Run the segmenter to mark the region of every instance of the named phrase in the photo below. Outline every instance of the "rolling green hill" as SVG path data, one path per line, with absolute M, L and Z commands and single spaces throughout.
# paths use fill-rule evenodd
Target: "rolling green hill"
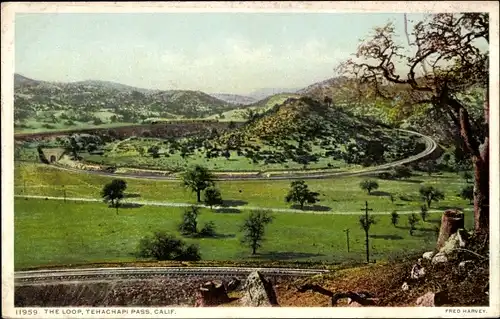
M 147 118 L 157 117 L 164 118 L 201 118 L 221 113 L 238 107 L 199 91 L 178 90 L 164 91 L 142 89 L 116 83 L 103 81 L 85 81 L 69 83 L 61 83 L 38 81 L 16 74 L 14 78 L 14 116 L 16 129 L 48 129 L 86 126 L 90 124 L 97 125 L 113 123 L 138 123 Z

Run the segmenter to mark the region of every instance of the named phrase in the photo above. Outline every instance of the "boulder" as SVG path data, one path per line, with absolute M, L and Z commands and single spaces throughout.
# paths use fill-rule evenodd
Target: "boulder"
M 445 255 L 449 255 L 458 248 L 460 247 L 460 242 L 458 233 L 453 233 L 444 244 L 443 246 L 439 251 L 439 253 L 441 253 Z
M 445 263 L 449 262 L 448 261 L 448 259 L 445 254 L 440 252 L 441 253 L 436 254 L 432 259 L 432 264 Z
M 425 252 L 422 256 L 423 259 L 431 261 L 429 260 L 433 260 L 432 259 L 435 254 L 435 252 L 433 251 L 428 251 L 430 252 Z
M 197 292 L 196 297 L 195 307 L 206 307 L 217 306 L 221 304 L 229 302 L 230 300 L 227 294 L 226 289 L 222 283 L 223 282 L 216 282 L 210 281 L 205 283 L 201 286 Z
M 424 277 L 425 275 L 425 268 L 423 267 L 418 263 L 412 267 L 411 273 L 410 275 L 411 279 L 418 280 Z
M 401 288 L 403 291 L 407 291 L 409 290 L 409 286 L 407 282 L 404 282 Z
M 446 293 L 442 291 L 438 292 L 428 292 L 416 300 L 415 305 L 421 307 L 432 307 L 444 305 L 446 302 Z
M 463 270 L 468 269 L 472 267 L 474 262 L 471 260 L 464 260 L 466 261 L 461 261 L 459 264 L 459 268 Z
M 248 277 L 243 288 L 244 293 L 240 301 L 243 307 L 264 307 L 277 306 L 278 304 L 276 294 L 272 285 L 269 281 L 264 278 L 260 272 L 254 270 Z

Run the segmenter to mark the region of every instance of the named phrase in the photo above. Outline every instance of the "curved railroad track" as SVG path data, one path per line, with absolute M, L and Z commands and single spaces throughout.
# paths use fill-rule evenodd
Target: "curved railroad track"
M 171 277 L 188 279 L 197 278 L 236 278 L 244 280 L 250 273 L 257 270 L 267 277 L 275 278 L 278 277 L 301 277 L 310 276 L 328 273 L 328 270 L 312 269 L 276 268 L 252 268 L 230 267 L 124 267 L 119 268 L 96 268 L 74 269 L 37 270 L 31 271 L 18 271 L 14 273 L 14 277 L 15 285 L 49 284 L 71 282 L 78 282 L 120 280 L 135 280 L 156 279 L 164 277 Z
M 424 141 L 426 148 L 421 153 L 396 161 L 376 166 L 363 168 L 358 170 L 338 172 L 320 172 L 308 174 L 287 174 L 272 176 L 250 176 L 240 175 L 218 177 L 215 179 L 221 181 L 230 180 L 284 180 L 301 178 L 299 179 L 321 179 L 333 177 L 359 176 L 383 172 L 400 165 L 407 164 L 426 158 L 436 151 L 438 147 L 437 143 L 430 137 L 417 132 L 401 129 L 397 129 L 397 130 L 418 136 Z M 59 165 L 50 165 L 58 169 L 79 173 L 91 174 L 112 177 L 117 177 L 129 179 L 143 179 L 154 180 L 177 181 L 179 178 L 168 176 L 161 176 L 133 174 L 125 174 L 113 173 L 102 171 L 96 171 L 79 169 L 66 167 Z

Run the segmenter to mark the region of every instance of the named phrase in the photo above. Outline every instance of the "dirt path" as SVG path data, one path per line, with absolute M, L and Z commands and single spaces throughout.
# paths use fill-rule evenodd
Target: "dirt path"
M 322 211 L 304 210 L 284 208 L 268 207 L 248 206 L 244 205 L 244 206 L 218 207 L 214 207 L 214 211 L 226 209 L 246 210 L 266 210 L 274 212 L 289 213 L 295 213 L 321 215 L 321 214 L 342 215 L 360 215 L 364 213 L 360 211 L 348 212 Z M 143 206 L 177 207 L 185 207 L 196 206 L 205 208 L 209 208 L 208 206 L 200 204 L 185 203 L 177 202 L 149 201 L 139 201 L 123 200 L 122 203 L 133 204 Z M 103 202 L 103 200 L 99 198 L 67 197 L 39 196 L 41 195 L 15 195 L 15 197 L 22 198 L 44 199 L 51 200 L 65 200 L 70 201 L 93 202 Z M 397 214 L 404 215 L 415 213 L 419 213 L 421 211 L 416 209 L 412 211 L 401 211 Z M 384 212 L 371 212 L 370 215 L 390 215 L 393 211 L 386 211 Z M 442 212 L 442 210 L 429 210 L 429 213 L 435 213 Z M 471 209 L 467 207 L 466 211 Z

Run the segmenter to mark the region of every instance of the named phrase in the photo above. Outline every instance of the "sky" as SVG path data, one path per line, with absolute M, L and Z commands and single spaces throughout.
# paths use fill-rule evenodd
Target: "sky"
M 334 76 L 334 67 L 354 53 L 360 40 L 370 34 L 373 28 L 393 21 L 402 41 L 406 39 L 404 35 L 404 14 L 360 13 L 211 13 L 204 12 L 185 13 L 18 13 L 15 19 L 15 72 L 37 80 L 64 82 L 87 80 L 105 80 L 145 88 L 166 90 L 171 89 L 199 90 L 209 93 L 223 93 L 246 94 L 261 88 L 301 88 Z M 407 18 L 414 21 L 422 19 L 422 14 L 409 14 Z

